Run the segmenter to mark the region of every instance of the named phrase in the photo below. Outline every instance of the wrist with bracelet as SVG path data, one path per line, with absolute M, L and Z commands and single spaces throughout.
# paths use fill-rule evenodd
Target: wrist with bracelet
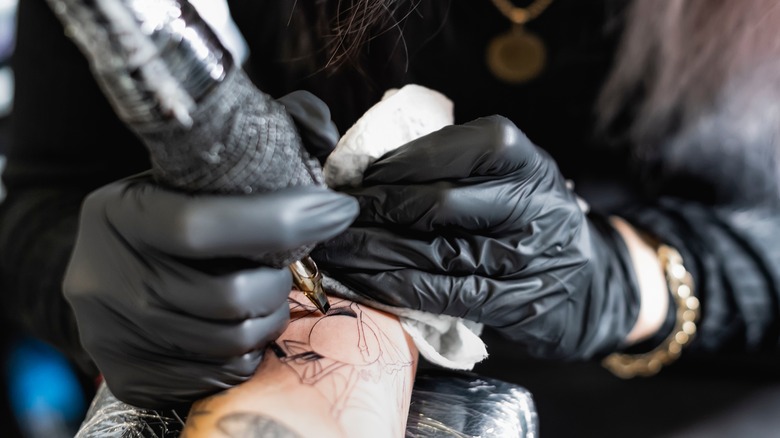
M 682 257 L 678 251 L 672 247 L 653 240 L 652 243 L 664 272 L 668 290 L 671 295 L 669 317 L 658 333 L 669 333 L 659 344 L 655 337 L 624 352 L 613 353 L 603 359 L 602 364 L 605 368 L 617 376 L 623 378 L 632 378 L 638 376 L 651 376 L 657 374 L 663 367 L 672 363 L 679 358 L 684 347 L 689 344 L 696 334 L 699 315 L 699 301 L 694 295 L 694 283 L 691 275 L 685 267 Z M 631 351 L 641 350 L 651 342 L 656 346 L 652 350 L 632 355 Z

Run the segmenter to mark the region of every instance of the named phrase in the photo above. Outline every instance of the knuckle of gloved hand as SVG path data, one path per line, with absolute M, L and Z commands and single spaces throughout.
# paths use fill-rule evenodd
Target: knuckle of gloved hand
M 283 330 L 286 325 L 287 319 L 283 319 L 275 318 L 275 314 L 267 317 L 246 319 L 239 324 L 231 336 L 224 337 L 224 345 L 236 355 L 244 354 L 264 347 Z
M 168 217 L 161 226 L 165 230 L 160 233 L 170 240 L 170 246 L 177 249 L 179 255 L 188 256 L 210 255 L 214 242 L 220 241 L 223 230 L 214 224 L 209 212 L 204 212 L 197 203 L 183 203 L 167 213 Z M 225 233 L 231 230 L 224 230 Z
M 213 307 L 210 310 L 210 314 L 213 319 L 226 320 L 237 320 L 257 316 L 249 306 L 246 287 L 242 283 L 240 279 L 230 279 L 222 284 L 212 291 L 218 296 L 218 300 L 212 303 Z
M 497 172 L 504 172 L 517 169 L 526 165 L 532 162 L 535 154 L 528 152 L 534 149 L 525 135 L 512 121 L 505 117 L 496 115 L 491 117 L 488 132 L 489 133 L 488 144 L 490 148 L 491 164 L 497 167 Z
M 222 336 L 219 342 L 222 350 L 231 356 L 237 355 L 241 355 L 261 347 L 258 334 L 252 328 L 254 323 L 252 319 L 248 318 L 236 324 L 234 328 L 226 332 L 226 335 Z
M 81 212 L 82 224 L 87 220 L 95 219 L 104 217 L 107 205 L 110 200 L 115 199 L 120 196 L 121 188 L 118 183 L 113 183 L 99 188 L 91 192 L 87 195 L 82 203 Z
M 237 384 L 251 377 L 256 372 L 257 368 L 262 360 L 264 354 L 263 350 L 258 349 L 244 354 L 231 359 L 228 367 L 230 371 L 229 375 L 230 377 L 225 376 L 223 382 L 227 384 Z
M 470 203 L 464 198 L 463 194 L 454 189 L 451 183 L 443 181 L 434 183 L 435 189 L 435 196 L 429 199 L 424 199 L 428 204 L 418 205 L 418 210 L 426 213 L 420 218 L 425 221 L 428 229 L 432 229 L 437 225 L 461 225 L 456 220 L 466 219 L 473 220 L 486 212 L 482 211 L 469 211 Z M 438 218 L 448 218 L 447 223 L 441 224 L 435 222 L 442 220 Z
M 297 208 L 281 209 L 269 218 L 269 222 L 267 228 L 270 234 L 274 239 L 275 245 L 281 250 L 293 248 L 301 244 L 300 239 L 300 234 L 301 218 L 306 216 Z
M 269 307 L 269 313 L 286 303 L 290 292 L 293 288 L 293 282 L 291 272 L 287 267 L 281 269 L 271 270 L 273 268 L 267 268 L 271 275 L 267 275 L 260 287 L 259 293 L 263 294 L 264 300 Z
M 292 279 L 288 269 L 275 270 L 267 267 L 264 271 L 243 271 L 232 274 L 227 277 L 217 292 L 221 298 L 219 305 L 221 309 L 216 309 L 214 313 L 219 313 L 225 319 L 234 319 L 264 316 L 269 314 L 285 303 L 292 287 Z
M 209 353 L 211 357 L 225 359 L 244 354 L 262 347 L 261 336 L 258 335 L 254 327 L 256 321 L 250 317 L 244 319 L 231 322 L 231 327 L 223 329 L 209 340 L 210 344 L 219 348 Z
M 487 132 L 488 138 L 488 144 L 492 146 L 494 154 L 502 154 L 506 152 L 507 148 L 511 148 L 515 144 L 517 135 L 520 131 L 512 121 L 505 117 L 496 115 L 489 117 L 489 123 Z

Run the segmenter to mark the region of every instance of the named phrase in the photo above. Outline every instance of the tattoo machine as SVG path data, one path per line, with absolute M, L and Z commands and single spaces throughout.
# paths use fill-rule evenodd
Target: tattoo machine
M 325 184 L 319 163 L 305 149 L 294 122 L 283 106 L 255 87 L 195 8 L 186 0 L 47 0 L 64 25 L 67 33 L 78 45 L 89 61 L 93 74 L 118 115 L 143 141 L 149 150 L 155 175 L 160 182 L 185 191 L 215 193 L 241 193 L 266 192 L 294 186 Z M 329 304 L 320 284 L 321 277 L 315 263 L 307 255 L 314 246 L 310 245 L 282 253 L 268 255 L 261 261 L 275 267 L 289 266 L 297 285 L 321 312 L 326 312 Z

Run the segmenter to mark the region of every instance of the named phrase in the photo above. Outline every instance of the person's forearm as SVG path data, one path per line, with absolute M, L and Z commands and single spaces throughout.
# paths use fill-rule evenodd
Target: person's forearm
M 326 315 L 320 314 L 300 292 L 290 294 L 291 323 L 282 335 L 267 350 L 263 362 L 252 379 L 234 388 L 195 403 L 190 413 L 183 436 L 188 438 L 234 436 L 402 437 L 404 433 L 417 357 L 416 349 L 401 327 L 396 317 L 346 300 L 331 298 L 331 308 Z
M 744 205 L 739 209 L 729 206 L 714 207 L 676 198 L 661 198 L 655 204 L 634 206 L 619 213 L 621 217 L 680 252 L 685 269 L 691 274 L 693 281 L 693 293 L 700 301 L 700 319 L 697 323 L 696 337 L 684 351 L 714 353 L 723 351 L 770 352 L 775 354 L 780 343 L 777 314 L 778 282 L 780 266 L 780 247 L 777 243 L 780 227 L 778 207 Z
M 661 328 L 667 315 L 669 304 L 669 296 L 662 268 L 655 250 L 645 240 L 641 238 L 636 229 L 620 218 L 612 217 L 611 223 L 622 237 L 630 253 L 634 270 L 639 288 L 641 305 L 636 323 L 626 339 L 626 344 L 631 345 L 651 337 Z

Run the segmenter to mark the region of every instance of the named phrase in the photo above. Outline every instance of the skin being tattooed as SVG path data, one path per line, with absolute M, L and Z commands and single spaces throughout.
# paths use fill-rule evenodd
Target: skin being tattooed
M 293 291 L 289 297 L 291 320 L 287 330 L 267 349 L 263 362 L 250 380 L 225 392 L 202 400 L 193 405 L 184 431 L 186 438 L 209 437 L 358 437 L 387 438 L 404 436 L 405 427 L 417 358 L 417 353 L 411 341 L 402 330 L 397 317 L 345 300 L 330 298 L 331 307 L 326 315 L 320 314 L 300 292 Z

